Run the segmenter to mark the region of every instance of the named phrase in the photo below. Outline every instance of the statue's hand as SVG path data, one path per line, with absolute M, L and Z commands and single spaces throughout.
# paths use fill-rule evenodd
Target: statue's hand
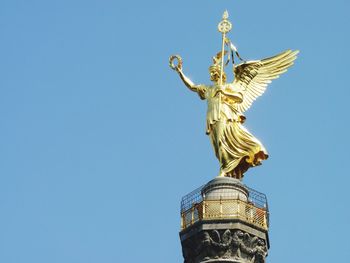
M 216 96 L 220 93 L 224 94 L 224 90 L 220 87 L 221 88 L 217 88 L 216 92 L 215 90 L 215 95 L 213 96 Z

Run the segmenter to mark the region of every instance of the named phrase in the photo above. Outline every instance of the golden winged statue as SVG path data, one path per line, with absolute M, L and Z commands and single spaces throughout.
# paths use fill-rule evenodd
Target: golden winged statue
M 251 134 L 243 125 L 245 119 L 244 112 L 248 110 L 256 99 L 264 93 L 268 85 L 272 80 L 277 78 L 291 66 L 296 58 L 298 51 L 287 50 L 275 56 L 261 60 L 247 61 L 237 65 L 233 64 L 234 81 L 230 83 L 226 83 L 226 75 L 224 71 L 224 56 L 226 52 L 224 49 L 213 58 L 213 64 L 209 67 L 210 79 L 214 85 L 196 85 L 183 73 L 181 56 L 176 55 L 170 57 L 170 66 L 177 72 L 184 83 L 190 90 L 197 93 L 202 100 L 207 100 L 206 134 L 210 137 L 210 140 L 220 164 L 220 171 L 219 176 L 224 176 L 242 179 L 245 172 L 250 168 L 261 164 L 262 161 L 268 158 L 268 154 L 265 148 L 260 141 Z M 223 33 L 223 45 L 229 43 L 233 45 Z M 233 48 L 240 59 L 239 55 L 235 47 Z M 177 65 L 174 64 L 174 59 L 177 59 Z M 227 19 L 227 15 L 223 20 Z

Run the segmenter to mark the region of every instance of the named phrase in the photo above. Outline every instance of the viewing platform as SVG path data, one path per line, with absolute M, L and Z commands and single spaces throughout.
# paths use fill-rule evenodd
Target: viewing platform
M 250 188 L 242 184 L 239 180 L 225 177 L 218 177 L 183 197 L 181 203 L 181 230 L 184 231 L 189 227 L 199 222 L 218 221 L 235 221 L 242 222 L 264 231 L 267 231 L 269 226 L 269 213 L 266 195 Z

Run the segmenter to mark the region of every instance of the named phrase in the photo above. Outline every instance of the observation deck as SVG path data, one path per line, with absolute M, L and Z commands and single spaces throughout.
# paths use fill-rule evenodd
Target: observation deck
M 181 230 L 183 231 L 198 222 L 219 221 L 236 221 L 245 223 L 253 227 L 267 232 L 269 225 L 269 213 L 266 195 L 248 187 L 242 184 L 239 180 L 225 177 L 217 177 L 217 178 L 191 192 L 182 198 L 181 205 Z

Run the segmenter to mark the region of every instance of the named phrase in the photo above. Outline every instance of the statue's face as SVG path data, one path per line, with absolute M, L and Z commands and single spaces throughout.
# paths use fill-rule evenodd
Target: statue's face
M 265 244 L 266 243 L 262 240 L 259 240 L 258 243 L 260 246 L 264 246 Z
M 243 237 L 243 235 L 244 235 L 242 231 L 239 230 L 238 229 L 237 234 L 239 237 Z
M 216 71 L 218 70 L 213 70 L 211 71 L 210 72 L 210 80 L 216 83 L 218 83 L 220 80 L 220 72 Z M 224 72 L 222 78 L 223 78 L 223 82 L 224 84 L 226 80 L 226 76 Z
M 216 82 L 218 82 L 220 77 L 220 74 L 216 71 L 210 71 L 210 80 Z

